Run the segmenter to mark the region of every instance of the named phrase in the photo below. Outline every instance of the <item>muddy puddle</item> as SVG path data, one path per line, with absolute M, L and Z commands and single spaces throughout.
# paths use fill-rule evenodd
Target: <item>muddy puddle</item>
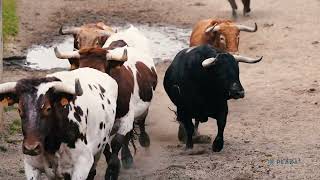
M 155 63 L 158 63 L 164 61 L 172 60 L 177 53 L 182 49 L 188 47 L 188 43 L 191 29 L 183 29 L 172 26 L 157 26 L 137 25 L 133 25 L 136 27 L 150 40 L 150 45 L 153 52 Z M 56 45 L 61 51 L 68 51 L 72 50 L 73 46 L 73 38 L 70 36 L 65 36 L 65 38 L 62 42 L 44 46 L 32 46 L 28 51 L 26 57 L 26 61 L 20 65 L 26 66 L 33 69 L 41 69 L 64 68 L 69 68 L 69 63 L 65 60 L 61 60 L 55 57 L 53 49 Z M 114 27 L 119 31 L 123 30 L 129 27 L 128 25 L 124 27 Z

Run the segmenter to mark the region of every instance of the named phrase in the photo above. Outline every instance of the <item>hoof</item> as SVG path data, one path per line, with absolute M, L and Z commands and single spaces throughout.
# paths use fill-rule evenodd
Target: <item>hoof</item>
M 210 136 L 206 135 L 199 135 L 197 136 L 193 136 L 193 142 L 196 144 L 207 144 L 211 142 L 212 141 Z
M 149 147 L 150 145 L 150 139 L 148 134 L 146 133 L 141 133 L 139 137 L 139 142 L 142 147 Z
M 243 16 L 248 17 L 250 15 L 251 9 L 245 10 L 244 8 L 243 12 Z
M 122 167 L 126 169 L 130 169 L 133 165 L 133 158 L 130 153 L 130 156 L 127 156 L 121 159 L 122 165 Z
M 232 16 L 235 20 L 237 17 L 237 13 L 234 9 L 232 12 Z
M 105 178 L 105 180 L 117 180 L 119 175 L 120 169 L 120 161 L 117 156 L 113 156 L 113 158 L 112 156 L 108 165 L 108 167 L 106 171 Z
M 183 125 L 181 123 L 179 126 L 178 133 L 178 137 L 179 141 L 185 143 L 187 138 L 187 136 Z
M 224 142 L 222 138 L 216 138 L 212 145 L 212 151 L 216 152 L 220 152 L 223 148 Z
M 119 171 L 118 173 L 116 172 L 110 171 L 112 170 L 107 170 L 105 177 L 105 180 L 117 180 L 118 178 Z

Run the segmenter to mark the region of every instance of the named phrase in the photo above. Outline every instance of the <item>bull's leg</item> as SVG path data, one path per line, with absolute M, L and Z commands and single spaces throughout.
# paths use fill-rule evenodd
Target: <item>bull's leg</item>
M 178 118 L 180 122 L 182 122 L 185 129 L 185 131 L 187 135 L 186 142 L 186 149 L 192 149 L 193 147 L 193 142 L 192 138 L 194 131 L 194 126 L 192 120 L 192 118 L 186 114 L 186 113 L 182 111 L 184 110 L 178 109 L 177 112 Z
M 132 132 L 128 133 L 127 134 L 125 137 L 124 144 L 122 145 L 121 154 L 121 159 L 123 167 L 127 169 L 132 167 L 133 162 L 133 158 L 129 148 L 129 143 L 133 132 L 131 131 Z
M 244 16 L 248 16 L 248 14 L 251 10 L 250 7 L 250 0 L 242 0 L 243 6 L 244 6 L 243 10 L 243 14 Z
M 198 130 L 199 124 L 200 123 L 198 119 L 195 119 L 195 125 L 194 132 L 194 136 L 199 136 L 200 134 Z
M 117 180 L 120 170 L 120 165 L 121 167 L 120 161 L 118 157 L 118 154 L 125 140 L 125 136 L 117 133 L 114 137 L 111 142 L 111 146 L 112 152 L 108 163 L 108 167 L 106 171 L 105 178 L 107 180 Z
M 86 180 L 94 180 L 94 178 L 96 174 L 96 169 L 91 169 L 88 176 Z
M 40 178 L 40 171 L 31 166 L 26 160 L 25 158 L 24 163 L 24 167 L 26 176 L 28 180 L 32 179 L 35 180 L 41 179 Z
M 105 157 L 107 163 L 109 164 L 110 158 L 111 158 L 111 154 L 110 145 L 108 144 L 107 143 L 103 153 Z
M 139 138 L 139 142 L 142 147 L 149 147 L 150 145 L 150 140 L 149 136 L 146 131 L 145 128 L 145 121 L 148 113 L 148 109 L 141 117 L 138 121 L 140 132 Z
M 227 113 L 225 113 L 223 114 L 217 118 L 217 120 L 218 132 L 216 137 L 214 141 L 213 140 L 212 149 L 214 152 L 218 152 L 222 150 L 224 143 L 223 136 L 224 130 L 226 123 L 227 117 Z
M 232 8 L 232 13 L 233 17 L 237 17 L 237 11 L 236 13 L 237 8 L 237 4 L 236 4 L 235 0 L 228 0 Z

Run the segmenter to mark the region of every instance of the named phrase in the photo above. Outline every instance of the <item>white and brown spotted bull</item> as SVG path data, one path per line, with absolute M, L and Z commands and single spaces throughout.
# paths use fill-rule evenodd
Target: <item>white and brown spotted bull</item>
M 40 78 L 22 79 L 16 82 L 12 82 L 0 84 L 0 97 L 1 103 L 9 105 L 18 104 L 18 108 L 22 123 L 23 141 L 23 146 L 25 172 L 28 180 L 35 180 L 40 179 L 40 174 L 44 172 L 49 179 L 68 179 L 77 180 L 94 179 L 96 163 L 108 142 L 115 119 L 116 108 L 116 104 L 118 93 L 118 86 L 115 80 L 107 74 L 91 68 L 82 68 L 78 70 L 59 72 Z M 106 173 L 112 174 L 114 179 L 118 178 L 113 172 L 117 171 L 116 164 L 111 161 Z
M 98 22 L 100 23 L 91 23 L 83 25 L 79 27 L 73 27 L 61 26 L 60 31 L 59 29 L 59 34 L 64 35 L 73 35 L 74 39 L 74 49 L 86 48 L 95 47 L 102 47 L 110 36 L 116 32 L 111 28 L 111 27 L 104 24 L 103 22 Z M 79 66 L 76 60 L 70 59 L 69 60 L 71 66 L 70 69 L 77 69 Z
M 234 21 L 226 20 L 207 19 L 199 21 L 194 27 L 190 39 L 190 47 L 195 46 L 208 44 L 213 46 L 215 48 L 226 51 L 230 53 L 234 53 L 238 52 L 238 50 L 240 39 L 240 31 L 251 32 L 256 32 L 258 28 L 256 22 L 254 28 L 243 25 L 240 25 L 233 22 Z
M 142 146 L 147 147 L 150 145 L 150 141 L 149 136 L 145 130 L 145 121 L 157 82 L 157 76 L 154 63 L 152 57 L 147 53 L 142 51 L 138 48 L 128 46 L 127 42 L 134 44 L 134 43 L 125 38 L 136 37 L 134 33 L 129 36 L 123 36 L 123 40 L 121 37 L 117 38 L 109 37 L 114 41 L 110 43 L 108 48 L 92 48 L 80 49 L 79 51 L 67 52 L 59 52 L 57 48 L 55 48 L 56 57 L 63 59 L 73 58 L 79 60 L 79 67 L 91 67 L 107 73 L 117 81 L 119 88 L 117 106 L 116 122 L 119 122 L 118 129 L 115 139 L 118 143 L 116 144 L 122 144 L 122 162 L 125 167 L 129 167 L 132 165 L 133 159 L 128 147 L 129 139 L 128 137 L 123 139 L 123 137 L 129 133 L 133 128 L 133 123 L 136 122 L 140 128 L 139 141 Z M 124 51 L 125 48 L 127 51 L 128 60 L 122 64 L 117 62 L 105 61 L 109 58 L 108 51 L 112 50 L 121 55 Z M 120 149 L 111 147 L 113 154 L 118 154 Z M 105 152 L 107 158 L 109 152 Z M 131 34 L 133 26 L 129 32 Z M 111 143 L 111 145 L 117 143 Z

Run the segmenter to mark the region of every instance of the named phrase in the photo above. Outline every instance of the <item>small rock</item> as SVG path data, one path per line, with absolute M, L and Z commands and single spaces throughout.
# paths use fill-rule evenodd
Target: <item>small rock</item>
M 244 140 L 244 143 L 249 143 L 251 141 L 248 140 Z
M 262 27 L 271 27 L 275 25 L 272 23 L 266 23 L 262 25 L 264 26 Z
M 312 44 L 315 45 L 320 43 L 319 41 L 313 41 Z
M 0 151 L 3 152 L 7 152 L 7 148 L 4 146 L 0 145 Z
M 307 91 L 310 93 L 315 92 L 317 90 L 315 88 L 311 88 Z

